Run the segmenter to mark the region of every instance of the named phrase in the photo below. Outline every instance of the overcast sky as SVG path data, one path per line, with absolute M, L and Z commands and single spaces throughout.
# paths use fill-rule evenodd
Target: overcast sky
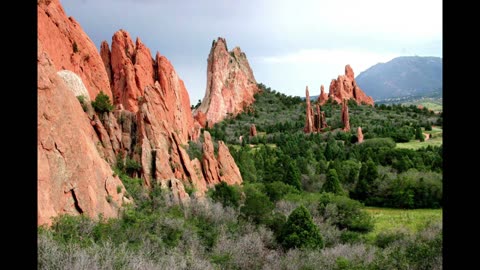
M 398 56 L 442 56 L 442 0 L 409 0 L 397 1 L 375 0 L 295 0 L 88 0 L 60 0 L 67 15 L 76 19 L 98 48 L 104 39 L 110 44 L 115 31 L 122 29 L 128 31 L 133 39 L 139 37 L 155 56 L 156 51 L 168 58 L 185 84 L 193 105 L 205 95 L 207 60 L 212 41 L 218 37 L 225 37 L 229 51 L 238 45 L 245 52 L 257 81 L 285 94 L 303 96 L 307 84 L 311 95 L 318 95 L 321 83 L 327 92 L 330 81 L 343 73 L 346 64 L 351 64 L 356 76 L 371 66 L 381 62 L 386 62 Z

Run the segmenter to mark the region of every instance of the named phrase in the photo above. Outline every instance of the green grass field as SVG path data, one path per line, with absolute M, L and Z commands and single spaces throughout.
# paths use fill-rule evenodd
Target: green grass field
M 443 144 L 443 132 L 442 128 L 438 127 L 432 127 L 432 131 L 424 131 L 424 133 L 426 133 L 431 134 L 432 138 L 423 142 L 421 142 L 417 140 L 411 140 L 410 142 L 402 143 L 396 143 L 396 147 L 401 148 L 406 148 L 416 150 L 422 147 L 427 147 L 428 145 L 435 146 L 439 146 Z
M 430 221 L 442 221 L 443 212 L 442 209 L 415 209 L 409 210 L 385 208 L 365 207 L 365 209 L 373 218 L 375 222 L 374 230 L 366 235 L 366 239 L 370 239 L 373 240 L 380 232 L 393 231 L 400 228 L 404 228 L 412 232 L 415 232 L 421 229 Z
M 417 140 L 413 140 L 409 142 L 405 143 L 396 143 L 396 147 L 401 148 L 406 148 L 416 150 L 422 147 L 426 147 L 429 145 L 435 146 L 439 146 L 443 144 L 443 138 L 441 137 L 435 137 L 433 138 L 423 142 L 421 142 Z

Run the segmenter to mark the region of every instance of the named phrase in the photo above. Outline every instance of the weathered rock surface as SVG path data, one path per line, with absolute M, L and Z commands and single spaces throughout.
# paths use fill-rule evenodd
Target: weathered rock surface
M 329 97 L 328 96 L 324 91 L 324 85 L 321 85 L 321 90 L 320 94 L 318 98 L 318 101 L 320 105 L 324 105 L 327 101 Z
M 208 115 L 199 110 L 194 120 L 190 107 L 188 92 L 168 59 L 158 53 L 153 60 L 148 48 L 137 38 L 134 45 L 127 31 L 119 30 L 113 35 L 111 51 L 107 42 L 102 42 L 99 54 L 89 38 L 72 18 L 67 19 L 59 2 L 55 1 L 38 1 L 39 25 L 38 50 L 38 164 L 39 224 L 49 224 L 51 217 L 64 213 L 85 213 L 93 217 L 101 213 L 106 217 L 115 217 L 122 203 L 130 201 L 124 196 L 125 190 L 119 178 L 111 170 L 119 158 L 134 160 L 142 166 L 132 176 L 142 178 L 146 186 L 151 187 L 153 180 L 172 191 L 171 198 L 175 203 L 187 203 L 191 200 L 185 190 L 187 185 L 194 190 L 193 197 L 203 197 L 208 188 L 222 181 L 232 184 L 240 184 L 242 180 L 239 170 L 224 143 L 220 142 L 217 156 L 209 133 L 205 132 L 202 161 L 195 159 L 191 160 L 186 150 L 189 140 L 197 140 L 200 136 L 201 127 L 207 125 Z M 230 98 L 225 100 L 226 107 L 235 109 L 231 113 L 238 113 L 238 109 L 253 102 L 253 95 L 257 90 L 256 83 L 245 56 L 238 47 L 228 54 L 224 40 L 225 51 L 230 58 L 226 59 L 226 70 L 220 70 L 221 61 L 212 48 L 212 58 L 209 64 L 211 75 L 224 84 L 221 88 L 211 87 L 231 94 Z M 101 89 L 114 101 L 115 109 L 111 112 L 95 113 L 88 101 L 86 113 L 75 96 L 84 95 L 92 101 Z M 87 52 L 91 54 L 84 64 L 75 65 L 78 52 Z M 65 45 L 72 51 L 74 41 L 77 52 L 72 52 L 71 58 L 65 57 Z M 46 34 L 52 30 L 52 39 Z M 55 57 L 49 58 L 50 50 Z
M 91 101 L 89 93 L 82 80 L 78 75 L 71 71 L 67 70 L 62 70 L 57 72 L 57 76 L 58 75 L 62 78 L 64 83 L 66 84 L 67 88 L 73 92 L 75 96 L 83 96 L 85 97 L 85 101 L 89 102 Z
M 218 170 L 218 163 L 215 157 L 214 152 L 214 148 L 211 137 L 210 133 L 208 131 L 204 131 L 203 156 L 202 164 L 206 182 L 209 187 L 220 183 L 220 174 Z
M 43 47 L 42 41 L 38 39 L 37 60 L 38 97 L 37 102 L 38 107 L 37 124 L 38 135 L 37 139 L 38 185 L 37 189 L 38 199 L 38 224 L 51 224 L 51 218 L 61 214 L 78 214 L 83 213 L 91 217 L 98 217 L 98 214 L 102 214 L 106 217 L 115 217 L 124 200 L 125 188 L 118 177 L 114 176 L 109 164 L 100 156 L 98 147 L 100 143 L 87 115 L 83 110 L 79 102 L 73 93 L 57 74 L 53 62 Z M 117 193 L 117 187 L 122 191 Z
M 88 90 L 90 98 L 94 99 L 101 90 L 112 99 L 112 94 L 107 74 L 104 65 L 95 45 L 83 30 L 78 22 L 73 17 L 67 17 L 61 5 L 59 0 L 52 0 L 50 1 L 37 1 L 37 12 L 38 32 L 37 30 L 38 43 L 42 44 L 43 48 L 48 54 L 53 63 L 55 71 L 65 70 L 64 69 L 72 71 L 80 77 Z
M 358 143 L 362 143 L 364 141 L 364 137 L 362 132 L 362 128 L 360 127 L 357 128 L 357 133 Z
M 341 119 L 344 126 L 343 129 L 343 131 L 350 131 L 349 114 L 348 108 L 347 99 L 344 99 L 342 102 L 342 106 Z
M 326 122 L 325 112 L 320 110 L 320 105 L 318 102 L 316 105 L 316 113 L 314 116 L 314 131 L 316 132 L 320 132 L 328 126 Z
M 225 39 L 219 37 L 217 41 L 213 41 L 211 50 L 208 58 L 207 77 L 207 86 L 205 95 L 200 106 L 194 111 L 195 116 L 201 111 L 205 114 L 207 122 L 203 127 L 207 125 L 210 127 L 216 123 L 224 119 L 227 115 L 231 114 L 234 116 L 244 111 L 246 107 L 254 102 L 254 94 L 259 91 L 257 84 L 252 71 L 250 67 L 246 56 L 239 47 L 235 47 L 232 51 L 228 51 Z
M 231 185 L 236 184 L 240 185 L 242 182 L 242 178 L 239 169 L 230 153 L 228 148 L 223 141 L 218 141 L 218 162 L 220 178 L 221 181 Z
M 353 99 L 359 104 L 364 103 L 373 106 L 374 102 L 372 98 L 366 95 L 357 84 L 354 78 L 354 74 L 353 70 L 349 65 L 345 65 L 345 75 L 339 75 L 337 79 L 332 79 L 329 89 L 329 97 L 341 105 L 343 99 Z

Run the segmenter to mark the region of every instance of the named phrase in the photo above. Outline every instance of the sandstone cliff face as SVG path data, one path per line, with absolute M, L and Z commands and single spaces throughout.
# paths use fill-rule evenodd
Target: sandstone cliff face
M 69 89 L 61 77 L 56 74 L 56 69 L 48 54 L 44 49 L 42 42 L 38 40 L 37 62 L 38 76 L 37 102 L 38 108 L 37 124 L 38 134 L 37 138 L 38 172 L 38 224 L 51 224 L 51 218 L 61 214 L 73 214 L 84 213 L 91 217 L 96 217 L 101 213 L 106 217 L 117 217 L 118 209 L 125 201 L 125 189 L 120 179 L 114 175 L 109 165 L 100 155 L 101 149 L 96 148 L 100 143 L 88 117 L 84 112 L 73 91 Z M 117 194 L 117 186 L 122 190 Z
M 102 42 L 99 54 L 88 37 L 73 19 L 67 19 L 58 1 L 38 1 L 39 22 L 38 85 L 38 158 L 39 180 L 38 189 L 39 199 L 38 224 L 50 224 L 50 217 L 65 213 L 75 214 L 84 213 L 96 218 L 100 213 L 107 217 L 115 217 L 123 203 L 130 201 L 124 197 L 125 190 L 119 178 L 110 170 L 120 156 L 137 161 L 141 166 L 140 170 L 133 172 L 133 176 L 143 178 L 145 187 L 151 186 L 153 181 L 170 190 L 173 202 L 187 203 L 191 200 L 185 189 L 185 185 L 195 187 L 194 197 L 203 197 L 208 188 L 222 181 L 232 184 L 242 183 L 240 172 L 226 146 L 220 141 L 218 156 L 215 156 L 211 135 L 206 132 L 205 136 L 203 160 L 190 159 L 186 149 L 189 140 L 199 140 L 202 118 L 207 119 L 205 114 L 198 113 L 196 123 L 192 115 L 187 90 L 168 59 L 158 53 L 153 60 L 148 48 L 138 39 L 133 43 L 127 31 L 119 30 L 113 35 L 111 51 L 107 42 Z M 243 53 L 237 48 L 232 53 L 237 59 L 237 69 L 233 68 L 226 83 L 229 88 L 235 91 L 244 86 L 236 82 L 235 75 L 246 85 L 244 76 L 253 76 Z M 101 89 L 111 97 L 115 106 L 114 112 L 95 113 L 88 99 L 93 100 Z M 74 66 L 75 53 L 71 58 L 64 57 L 64 46 L 72 46 L 74 39 L 78 50 L 91 52 L 89 65 Z M 76 96 L 86 96 L 85 113 Z M 56 57 L 49 58 L 50 50 Z M 53 35 L 47 36 L 48 31 L 52 31 Z M 94 77 L 96 69 L 101 69 Z M 60 50 L 54 50 L 58 44 Z M 64 70 L 68 66 L 73 70 Z
M 208 58 L 207 77 L 207 85 L 206 92 L 201 104 L 196 110 L 194 114 L 197 115 L 201 112 L 205 114 L 209 127 L 222 120 L 229 114 L 236 115 L 244 111 L 245 107 L 254 102 L 254 94 L 259 91 L 256 81 L 245 54 L 241 51 L 239 47 L 235 47 L 232 51 L 228 52 L 227 45 L 225 39 L 219 37 L 217 41 L 213 41 L 211 50 Z
M 85 85 L 91 99 L 95 99 L 96 96 L 101 90 L 112 99 L 112 94 L 109 81 L 108 76 L 101 58 L 94 44 L 91 40 L 85 33 L 77 21 L 71 17 L 67 17 L 59 1 L 60 0 L 52 0 L 50 1 L 37 1 L 37 12 L 38 32 L 37 30 L 38 43 L 42 44 L 43 48 L 49 55 L 56 71 L 64 70 L 69 70 L 79 75 Z
M 357 84 L 354 78 L 354 74 L 353 70 L 349 65 L 345 65 L 345 75 L 339 75 L 337 79 L 333 79 L 330 84 L 329 91 L 329 97 L 341 105 L 343 99 L 353 99 L 359 104 L 364 103 L 373 106 L 374 102 L 372 98 L 366 95 Z
M 239 169 L 230 153 L 228 148 L 223 141 L 219 141 L 218 158 L 218 162 L 220 178 L 221 181 L 231 185 L 236 184 L 240 185 L 243 182 Z

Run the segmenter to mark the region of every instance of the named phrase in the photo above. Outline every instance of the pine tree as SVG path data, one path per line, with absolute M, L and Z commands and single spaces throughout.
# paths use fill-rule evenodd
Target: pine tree
M 323 242 L 323 238 L 318 228 L 313 221 L 312 217 L 308 210 L 302 205 L 301 205 L 292 212 L 288 218 L 282 229 L 278 239 L 282 246 L 287 249 L 294 248 L 323 248 L 324 244 Z
M 330 192 L 338 195 L 342 195 L 346 193 L 345 192 L 342 188 L 339 181 L 338 176 L 338 175 L 335 169 L 329 169 L 326 178 L 326 180 L 321 190 L 323 192 Z

